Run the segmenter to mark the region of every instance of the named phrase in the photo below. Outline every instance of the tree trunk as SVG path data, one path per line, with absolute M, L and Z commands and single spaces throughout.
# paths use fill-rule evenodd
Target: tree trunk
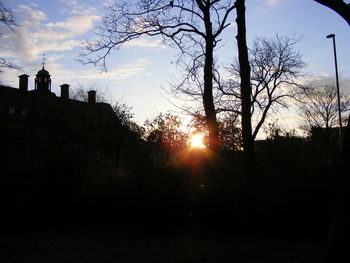
M 213 66 L 214 38 L 212 30 L 212 24 L 210 20 L 210 16 L 209 7 L 203 12 L 204 16 L 206 32 L 206 43 L 204 73 L 204 82 L 203 103 L 206 119 L 207 128 L 209 133 L 209 148 L 215 152 L 219 149 L 219 141 L 218 126 L 213 96 Z
M 252 135 L 251 116 L 251 94 L 250 71 L 250 66 L 248 58 L 248 53 L 246 41 L 245 9 L 245 0 L 237 0 L 235 4 L 237 13 L 236 24 L 237 22 L 237 36 L 236 36 L 238 47 L 238 54 L 240 70 L 241 86 L 242 122 L 242 135 L 243 143 L 244 159 L 244 163 L 246 178 L 248 186 L 251 186 L 255 184 L 255 179 L 256 169 L 254 147 L 254 140 Z

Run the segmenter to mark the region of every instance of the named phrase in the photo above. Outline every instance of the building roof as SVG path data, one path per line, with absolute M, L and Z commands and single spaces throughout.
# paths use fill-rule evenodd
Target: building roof
M 21 113 L 26 112 L 26 116 L 44 116 L 47 118 L 54 118 L 65 115 L 69 120 L 69 116 L 77 115 L 89 115 L 100 116 L 101 120 L 106 119 L 113 119 L 115 116 L 114 112 L 110 104 L 96 102 L 94 96 L 89 102 L 85 102 L 69 99 L 68 90 L 64 97 L 61 89 L 61 97 L 57 96 L 53 92 L 40 89 L 28 90 L 27 81 L 25 84 L 21 83 L 21 76 L 19 76 L 20 80 L 19 88 L 10 87 L 8 86 L 0 85 L 0 115 L 11 117 L 12 116 L 21 115 Z M 48 71 L 43 66 L 41 70 L 39 70 L 37 76 L 44 77 L 49 77 L 50 75 Z
M 40 76 L 38 75 L 43 76 L 50 76 L 49 72 L 44 68 L 44 65 L 41 70 L 38 71 L 37 76 Z

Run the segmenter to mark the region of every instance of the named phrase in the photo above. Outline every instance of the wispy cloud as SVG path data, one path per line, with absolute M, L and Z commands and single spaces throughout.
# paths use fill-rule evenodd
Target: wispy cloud
M 61 10 L 61 12 L 70 14 L 71 15 L 80 15 L 91 14 L 96 13 L 96 8 L 92 7 L 83 1 L 81 0 L 59 0 L 60 2 L 64 4 L 65 7 Z
M 287 0 L 257 0 L 257 5 L 255 6 L 256 10 L 260 13 L 268 13 L 270 9 L 276 7 L 280 5 Z
M 63 21 L 53 23 L 49 23 L 45 25 L 48 29 L 55 30 L 61 33 L 66 31 L 68 35 L 65 37 L 73 37 L 77 35 L 85 33 L 93 27 L 94 22 L 100 19 L 99 16 L 87 14 L 83 15 L 75 15 Z
M 284 0 L 264 0 L 264 5 L 272 7 L 270 6 L 276 6 L 282 3 Z
M 139 38 L 125 43 L 124 46 L 127 47 L 134 47 L 151 48 L 166 48 L 165 44 L 159 39 L 157 40 L 152 40 L 144 38 Z
M 14 11 L 16 14 L 18 16 L 22 19 L 20 20 L 29 21 L 37 21 L 46 20 L 47 18 L 46 14 L 43 12 L 39 10 L 35 10 L 28 6 L 24 5 L 19 5 Z
M 20 26 L 17 30 L 17 34 L 10 32 L 6 35 L 6 41 L 2 42 L 1 55 L 4 57 L 10 57 L 21 60 L 26 63 L 32 62 L 40 58 L 41 54 L 45 52 L 58 52 L 70 50 L 80 45 L 81 41 L 81 36 L 92 28 L 94 24 L 99 18 L 97 15 L 93 14 L 87 9 L 83 12 L 72 14 L 67 17 L 67 16 L 60 21 L 54 22 L 47 22 L 48 19 L 46 14 L 42 11 L 33 6 L 19 5 L 14 11 L 16 16 L 18 18 Z M 70 1 L 69 4 L 73 4 L 74 1 Z
M 147 70 L 147 65 L 152 62 L 146 59 L 138 59 L 122 65 L 107 72 L 98 72 L 92 68 L 83 70 L 76 69 L 76 70 L 67 68 L 62 64 L 55 62 L 59 57 L 50 56 L 48 57 L 49 71 L 52 77 L 53 83 L 53 92 L 59 92 L 59 85 L 66 83 L 70 84 L 73 90 L 79 83 L 83 83 L 87 85 L 92 84 L 105 85 L 109 88 L 115 88 L 111 84 L 116 85 L 120 85 L 124 83 L 139 83 L 143 81 Z M 6 84 L 14 87 L 18 87 L 18 72 L 13 70 L 14 71 L 8 71 L 3 80 Z M 34 76 L 38 69 L 38 65 L 29 65 L 26 69 L 26 73 L 31 76 L 29 81 L 30 89 L 35 88 L 31 85 L 34 83 Z
M 150 62 L 149 60 L 145 59 L 139 59 L 123 65 L 117 68 L 111 70 L 107 72 L 96 72 L 96 70 L 92 70 L 86 71 L 80 73 L 79 78 L 87 80 L 102 80 L 107 79 L 122 82 L 126 80 L 130 80 L 133 79 L 134 81 L 138 81 L 139 77 L 142 76 L 140 73 L 146 71 L 146 67 Z
M 324 85 L 329 85 L 327 84 L 335 85 L 335 77 L 330 75 L 326 73 L 319 73 L 321 74 L 312 77 L 312 78 L 308 81 L 314 85 L 322 87 Z M 340 92 L 346 94 L 346 95 L 350 95 L 350 79 L 346 77 L 343 76 L 343 74 L 340 74 L 339 80 Z

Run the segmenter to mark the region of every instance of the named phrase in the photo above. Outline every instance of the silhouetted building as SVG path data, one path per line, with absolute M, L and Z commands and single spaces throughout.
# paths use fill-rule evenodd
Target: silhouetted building
M 19 117 L 31 118 L 33 119 L 47 117 L 45 118 L 55 117 L 64 115 L 66 119 L 71 115 L 75 115 L 75 111 L 79 111 L 79 114 L 87 114 L 98 115 L 102 118 L 110 118 L 114 115 L 112 107 L 108 104 L 104 103 L 96 103 L 96 91 L 92 90 L 88 92 L 88 103 L 69 99 L 69 85 L 65 84 L 61 85 L 61 96 L 57 97 L 51 90 L 51 77 L 48 71 L 44 67 L 36 73 L 34 90 L 28 90 L 28 80 L 29 76 L 25 74 L 19 76 L 19 89 L 5 86 L 0 86 L 0 114 L 2 121 L 8 120 L 16 118 L 16 121 L 20 121 Z
M 118 188 L 122 178 L 140 173 L 144 173 L 149 162 L 143 142 L 137 134 L 121 123 L 110 104 L 96 102 L 96 91 L 88 91 L 88 98 L 86 102 L 69 99 L 69 84 L 62 84 L 59 97 L 51 89 L 52 81 L 49 73 L 44 67 L 35 75 L 33 91 L 28 89 L 29 75 L 19 75 L 19 88 L 0 86 L 0 206 L 2 210 L 0 214 L 0 228 L 7 224 L 22 225 L 28 222 L 35 224 L 45 224 L 50 221 L 66 221 L 70 218 L 104 218 L 96 212 L 105 207 L 105 211 L 110 211 L 111 203 L 123 187 Z
M 5 207 L 10 221 L 18 220 L 22 223 L 29 220 L 44 222 L 52 212 L 53 217 L 68 215 L 72 205 L 96 192 L 85 189 L 102 189 L 105 182 L 102 178 L 111 178 L 118 169 L 121 145 L 123 141 L 120 134 L 121 126 L 110 104 L 96 102 L 96 91 L 89 91 L 89 101 L 85 102 L 69 99 L 69 84 L 61 84 L 61 93 L 58 97 L 51 89 L 51 76 L 44 67 L 35 75 L 34 90 L 28 90 L 29 75 L 19 75 L 19 88 L 0 86 L 0 206 Z

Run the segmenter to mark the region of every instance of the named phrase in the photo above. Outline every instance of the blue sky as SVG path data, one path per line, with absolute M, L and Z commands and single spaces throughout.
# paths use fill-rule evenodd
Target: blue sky
M 175 108 L 167 101 L 172 98 L 166 94 L 163 88 L 167 89 L 168 83 L 177 72 L 176 66 L 173 62 L 176 50 L 164 46 L 158 39 L 143 39 L 127 44 L 119 50 L 115 50 L 108 60 L 108 73 L 101 73 L 99 69 L 91 66 L 84 66 L 76 61 L 80 50 L 81 42 L 94 36 L 91 31 L 99 22 L 104 13 L 104 6 L 112 0 L 4 0 L 5 5 L 13 10 L 18 22 L 21 26 L 17 35 L 9 32 L 0 39 L 0 57 L 6 57 L 22 66 L 24 73 L 30 75 L 30 88 L 32 88 L 36 72 L 41 68 L 42 54 L 46 54 L 46 68 L 52 76 L 52 90 L 59 96 L 59 86 L 64 83 L 70 84 L 72 89 L 80 85 L 90 88 L 98 87 L 99 90 L 104 91 L 109 99 L 124 101 L 133 108 L 136 120 L 140 125 L 148 118 L 153 118 L 156 114 Z M 308 66 L 305 71 L 312 74 L 314 78 L 332 79 L 334 75 L 334 68 L 332 42 L 325 36 L 333 32 L 336 36 L 339 70 L 341 78 L 341 89 L 350 92 L 350 28 L 342 18 L 331 10 L 316 3 L 312 0 L 247 0 L 247 34 L 248 42 L 256 36 L 265 36 L 270 37 L 276 34 L 301 37 L 301 41 L 296 46 Z M 231 20 L 233 25 L 225 33 L 225 45 L 216 54 L 228 63 L 237 55 L 235 35 L 234 15 Z M 1 77 L 2 82 L 16 87 L 21 72 L 11 70 L 4 73 Z

